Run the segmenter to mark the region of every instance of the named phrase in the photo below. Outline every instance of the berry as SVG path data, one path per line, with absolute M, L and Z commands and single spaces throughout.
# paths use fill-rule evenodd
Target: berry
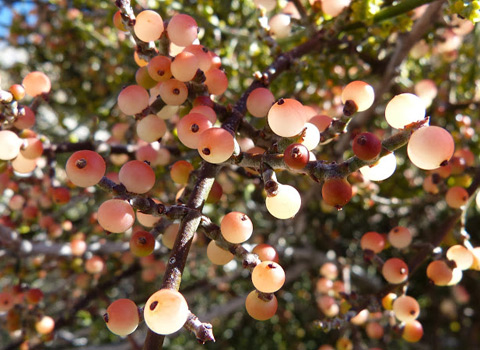
M 370 250 L 377 254 L 383 250 L 385 246 L 385 241 L 384 236 L 376 232 L 366 232 L 362 237 L 360 243 L 362 249 L 365 250 Z
M 354 154 L 361 160 L 371 160 L 377 157 L 380 153 L 382 149 L 382 145 L 380 140 L 374 134 L 367 132 L 356 135 L 358 136 L 354 138 L 352 146 Z
M 258 118 L 262 118 L 266 116 L 269 110 L 275 102 L 275 97 L 269 89 L 260 87 L 262 88 L 257 88 L 251 91 L 247 99 L 246 104 L 247 109 L 249 113 L 253 116 Z
M 206 130 L 212 127 L 212 122 L 204 115 L 199 113 L 191 112 L 182 118 L 177 124 L 177 134 L 180 141 L 186 146 L 195 150 L 198 146 L 198 142 L 201 134 Z
M 285 149 L 284 156 L 284 161 L 290 168 L 298 170 L 303 169 L 307 164 L 309 160 L 309 155 L 310 157 L 309 151 L 303 144 L 295 143 L 290 145 Z
M 242 243 L 249 239 L 253 232 L 253 225 L 250 219 L 246 214 L 239 212 L 230 212 L 223 217 L 220 227 L 222 235 L 225 239 L 227 241 L 235 244 Z
M 341 98 L 344 104 L 349 100 L 354 102 L 359 112 L 364 111 L 369 108 L 373 104 L 375 96 L 373 87 L 366 83 L 362 81 L 353 81 L 346 86 L 342 92 Z
M 188 183 L 188 181 L 190 174 L 194 169 L 193 165 L 187 161 L 183 160 L 179 160 L 173 164 L 170 170 L 170 176 L 174 182 L 180 184 L 184 185 Z
M 152 253 L 154 249 L 155 245 L 155 240 L 153 236 L 150 232 L 144 231 L 136 231 L 132 236 L 130 240 L 130 251 L 136 256 L 141 257 L 146 256 Z
M 277 299 L 276 299 L 275 295 L 268 301 L 263 300 L 259 297 L 258 293 L 255 289 L 254 291 L 250 292 L 247 297 L 245 303 L 246 309 L 248 314 L 253 318 L 257 320 L 263 321 L 271 318 L 275 315 L 278 305 Z
M 268 123 L 273 132 L 279 136 L 284 137 L 292 137 L 299 134 L 302 130 L 307 120 L 307 115 L 303 105 L 295 99 L 280 99 L 271 107 L 268 113 L 267 118 Z
M 409 322 L 414 320 L 418 318 L 420 312 L 420 308 L 418 303 L 415 298 L 408 296 L 404 295 L 397 298 L 393 301 L 393 310 L 395 314 L 396 318 L 402 322 Z
M 426 126 L 428 127 L 423 127 L 413 133 L 408 143 L 407 150 L 408 156 L 412 163 L 421 169 L 430 170 L 438 168 L 449 161 L 454 152 L 454 141 L 452 135 L 446 130 L 440 127 L 434 126 Z
M 267 293 L 272 293 L 278 291 L 283 285 L 285 281 L 285 274 L 283 268 L 279 264 L 272 261 L 263 261 L 254 268 L 252 274 L 252 281 L 256 289 L 262 292 Z
M 192 44 L 195 39 L 197 38 L 198 26 L 194 18 L 188 15 L 184 14 L 177 14 L 171 18 L 168 24 L 167 30 L 169 39 L 176 45 L 185 47 Z
M 88 187 L 97 184 L 105 174 L 106 166 L 104 159 L 97 153 L 89 150 L 84 150 L 82 151 L 77 151 L 71 155 L 66 164 L 66 172 L 69 179 L 76 185 L 80 187 Z
M 221 70 L 217 68 L 212 68 L 205 72 L 204 71 L 206 77 L 205 84 L 207 86 L 209 93 L 215 95 L 219 95 L 223 94 L 226 90 L 228 86 L 228 79 L 225 73 Z
M 207 256 L 208 258 L 213 264 L 218 265 L 224 265 L 231 261 L 233 258 L 233 254 L 230 252 L 220 247 L 213 240 L 208 244 L 207 249 Z
M 149 95 L 146 89 L 141 86 L 137 85 L 131 85 L 124 88 L 119 94 L 117 98 L 118 106 L 120 110 L 124 113 L 128 115 L 134 115 L 140 113 L 149 106 Z
M 412 240 L 412 235 L 409 229 L 405 227 L 401 226 L 398 226 L 394 228 L 388 233 L 388 239 L 391 245 L 396 248 L 401 249 L 405 248 L 409 246 Z
M 55 326 L 55 322 L 53 318 L 49 316 L 43 316 L 42 318 L 35 323 L 35 329 L 39 334 L 44 335 L 48 334 L 52 332 L 53 332 Z
M 454 187 L 449 188 L 446 194 L 445 199 L 448 206 L 454 209 L 458 209 L 465 205 L 468 201 L 469 197 L 469 195 L 466 189 L 462 187 L 458 186 L 454 186 Z
M 10 160 L 15 158 L 19 154 L 22 143 L 21 139 L 17 135 L 17 134 L 9 130 L 0 130 L 0 143 L 2 146 L 0 150 L 0 160 Z
M 109 305 L 106 312 L 103 317 L 109 330 L 113 333 L 121 336 L 125 336 L 134 332 L 138 326 L 139 322 L 139 318 L 138 309 L 136 305 L 132 300 L 128 299 L 118 299 Z
M 387 104 L 385 111 L 386 122 L 393 128 L 402 129 L 407 125 L 411 123 L 421 121 L 425 116 L 426 112 L 424 102 L 417 96 L 410 93 L 404 93 L 396 96 Z
M 453 273 L 452 269 L 448 266 L 446 262 L 442 260 L 436 260 L 429 263 L 426 270 L 427 276 L 435 285 L 441 286 L 445 286 L 449 284 L 453 277 Z
M 228 131 L 222 128 L 212 127 L 201 133 L 198 139 L 197 149 L 201 157 L 208 162 L 216 164 L 223 163 L 231 157 L 234 151 L 235 145 L 233 137 Z
M 340 209 L 349 202 L 352 197 L 352 187 L 346 179 L 342 178 L 328 178 L 324 183 L 322 187 L 322 196 L 324 200 L 327 204 L 335 207 L 338 209 Z
M 133 225 L 135 218 L 133 210 L 129 203 L 123 200 L 117 199 L 111 199 L 102 203 L 98 209 L 98 221 L 104 230 L 115 233 L 119 233 L 123 232 L 127 230 Z
M 272 196 L 267 196 L 266 201 L 266 207 L 269 213 L 275 217 L 279 219 L 289 219 L 296 215 L 300 209 L 301 205 L 301 197 L 297 190 L 292 186 L 279 184 L 278 189 L 276 195 Z
M 162 34 L 164 30 L 163 19 L 159 14 L 154 11 L 150 10 L 144 10 L 137 15 L 136 20 L 134 27 L 134 31 L 136 36 L 141 40 L 145 42 L 154 41 L 159 39 Z
M 153 332 L 166 335 L 171 334 L 181 329 L 187 320 L 189 313 L 188 305 L 182 294 L 175 290 L 167 289 L 160 289 L 160 290 L 151 295 L 147 301 L 144 308 L 144 319 L 147 325 Z
M 180 81 L 185 82 L 189 81 L 193 79 L 199 67 L 199 63 L 197 57 L 192 53 L 184 51 L 178 54 L 175 58 L 171 64 L 171 71 L 174 78 Z
M 256 245 L 251 252 L 258 255 L 260 260 L 263 261 L 267 261 L 265 260 L 277 262 L 278 264 L 279 260 L 278 254 L 277 252 L 273 246 L 264 243 Z
M 26 93 L 27 94 L 33 97 L 46 93 L 50 92 L 51 88 L 51 84 L 50 80 L 47 75 L 42 72 L 35 71 L 27 74 L 23 80 L 22 83 Z
M 171 105 L 176 106 L 183 104 L 186 100 L 188 95 L 188 89 L 184 83 L 176 79 L 169 79 L 161 84 L 159 90 L 159 94 L 162 99 L 167 105 Z
M 416 320 L 412 320 L 414 321 L 407 322 L 404 327 L 403 330 L 402 334 L 402 338 L 409 342 L 418 342 L 423 336 L 423 328 L 421 324 L 421 323 Z
M 470 250 L 461 245 L 455 245 L 450 247 L 447 251 L 446 255 L 447 259 L 454 261 L 456 265 L 456 267 L 462 270 L 466 270 L 470 268 L 474 262 L 474 257 Z
M 142 194 L 148 192 L 154 186 L 155 182 L 155 174 L 153 170 L 149 165 L 144 162 L 137 160 L 133 160 L 124 164 L 121 168 L 119 172 L 119 179 L 122 184 L 126 187 L 127 191 L 135 193 Z
M 399 284 L 404 282 L 407 280 L 409 272 L 407 264 L 402 260 L 398 258 L 391 258 L 386 260 L 382 268 L 382 275 L 389 283 L 394 284 Z
M 159 55 L 153 58 L 148 62 L 147 69 L 149 74 L 153 80 L 158 81 L 165 81 L 169 80 L 172 76 L 171 69 L 171 59 L 165 56 Z

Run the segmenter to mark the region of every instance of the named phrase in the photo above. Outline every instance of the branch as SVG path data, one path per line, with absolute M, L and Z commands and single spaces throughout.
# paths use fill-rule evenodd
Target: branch
M 247 269 L 251 272 L 260 261 L 257 255 L 249 252 L 240 244 L 234 244 L 226 241 L 221 234 L 221 231 L 219 226 L 211 222 L 209 218 L 205 216 L 202 216 L 201 227 L 200 227 L 207 237 L 208 237 L 216 242 L 218 246 L 229 251 L 242 261 L 242 266 Z
M 137 37 L 133 29 L 136 20 L 135 15 L 130 3 L 130 0 L 116 0 L 115 2 L 116 6 L 120 9 L 122 16 L 122 20 L 125 26 L 128 30 L 135 42 L 137 46 L 137 52 L 140 58 L 148 61 L 152 58 L 157 55 L 154 42 L 150 42 L 148 43 L 144 42 Z M 164 33 L 162 36 L 166 34 Z
M 202 344 L 206 342 L 211 341 L 215 342 L 215 340 L 212 329 L 212 325 L 209 323 L 202 323 L 197 316 L 190 312 L 184 327 L 193 333 L 194 333 L 198 341 Z
M 134 193 L 128 192 L 123 184 L 117 184 L 111 180 L 104 176 L 97 185 L 101 189 L 129 202 L 135 210 L 138 210 L 145 214 L 148 214 L 157 217 L 168 217 L 170 220 L 183 219 L 192 209 L 185 206 L 179 205 L 167 206 L 162 203 L 155 203 L 152 198 L 142 196 Z
M 295 60 L 311 52 L 317 51 L 323 48 L 327 43 L 324 32 L 321 30 L 313 34 L 311 39 L 299 45 L 290 51 L 280 54 L 270 66 L 265 69 L 263 73 L 256 73 L 255 75 L 257 79 L 249 86 L 236 103 L 227 119 L 223 123 L 222 127 L 233 132 L 237 130 L 246 111 L 246 102 L 249 95 L 255 88 L 269 86 L 279 75 L 290 68 Z
M 201 209 L 203 204 L 207 197 L 216 175 L 220 169 L 222 165 L 214 165 L 203 161 L 201 168 L 188 202 L 187 207 L 195 210 L 188 213 L 182 220 L 176 240 L 166 270 L 161 288 L 169 288 L 178 290 L 193 236 L 199 225 L 201 220 Z M 250 85 L 237 102 L 230 113 L 226 113 L 226 119 L 222 122 L 222 127 L 234 134 L 238 128 L 246 112 L 246 101 L 251 91 L 258 87 L 267 86 L 284 71 L 290 68 L 293 60 L 322 47 L 324 36 L 323 32 L 321 31 L 315 34 L 313 38 L 286 53 L 282 54 L 261 74 L 261 78 L 256 80 Z M 162 348 L 164 337 L 149 330 L 143 348 L 145 350 L 156 350 Z
M 199 175 L 189 199 L 187 207 L 191 209 L 183 219 L 180 225 L 178 234 L 170 255 L 162 284 L 161 289 L 179 289 L 183 271 L 185 267 L 187 258 L 192 242 L 193 237 L 201 221 L 201 211 L 203 204 L 207 197 L 216 175 L 220 168 L 220 165 L 214 165 L 203 161 Z M 164 336 L 157 334 L 150 330 L 148 330 L 143 349 L 148 350 L 152 350 L 161 349 L 163 344 Z
M 36 242 L 32 242 L 26 239 L 22 239 L 20 234 L 6 226 L 0 224 L 0 242 L 3 249 L 0 250 L 0 257 L 4 256 L 4 249 L 20 256 L 25 256 L 44 255 L 62 257 L 70 257 L 72 254 L 70 243 L 58 243 L 46 240 Z M 95 243 L 89 244 L 86 251 L 93 252 L 97 254 L 105 254 L 109 255 L 120 252 L 124 252 L 129 250 L 129 246 L 127 242 L 110 242 L 107 244 L 101 244 L 97 242 Z
M 8 123 L 4 126 L 10 127 L 20 115 L 24 114 L 25 112 L 23 107 L 18 105 L 18 102 L 14 99 L 12 94 L 8 91 L 2 90 L 0 88 L 0 108 L 0 123 L 1 125 L 5 119 Z M 5 110 L 5 112 L 2 111 Z
M 322 160 L 309 162 L 303 170 L 304 173 L 308 175 L 317 182 L 322 180 L 327 176 L 333 176 L 344 177 L 364 166 L 375 164 L 380 158 L 404 146 L 408 141 L 413 132 L 428 122 L 428 117 L 423 120 L 412 124 L 403 129 L 382 141 L 383 150 L 376 159 L 367 161 L 361 160 L 355 156 L 348 159 L 341 163 L 328 163 Z M 245 167 L 259 169 L 266 167 L 276 170 L 284 169 L 285 170 L 291 170 L 285 163 L 283 159 L 283 154 L 276 153 L 274 154 L 251 154 L 242 152 L 238 156 L 230 158 L 226 163 L 236 165 L 241 167 Z
M 388 19 L 390 19 L 409 12 L 425 4 L 431 3 L 438 0 L 404 0 L 395 4 L 397 5 L 387 7 L 379 12 L 373 16 L 373 23 L 376 24 Z M 342 28 L 342 31 L 346 32 L 361 28 L 365 28 L 365 23 L 361 22 L 356 22 L 348 25 Z M 443 0 L 439 1 L 443 3 Z
M 75 143 L 67 142 L 52 144 L 44 148 L 43 154 L 56 153 L 56 154 L 63 153 L 68 153 L 83 150 L 90 150 L 102 153 L 125 154 L 133 156 L 137 147 L 133 145 L 128 145 L 110 144 L 105 142 L 97 143 L 90 141 L 84 141 Z
M 179 289 L 181 278 L 193 236 L 201 221 L 201 207 L 208 194 L 216 174 L 221 166 L 203 162 L 201 169 L 189 199 L 187 207 L 196 211 L 190 211 L 183 219 L 167 267 L 161 288 Z M 245 91 L 230 112 L 224 109 L 222 111 L 222 127 L 234 134 L 241 124 L 246 111 L 246 101 L 249 95 L 255 88 L 267 86 L 282 73 L 290 68 L 295 60 L 308 53 L 322 49 L 327 42 L 323 31 L 318 31 L 309 40 L 289 51 L 278 56 L 275 61 L 262 73 L 256 74 L 257 78 Z M 164 337 L 149 330 L 144 345 L 143 350 L 156 350 L 162 348 Z M 316 178 L 324 176 L 325 170 L 322 162 L 314 162 L 309 169 Z M 346 170 L 351 170 L 347 162 Z M 358 161 L 353 167 L 358 166 Z
M 299 14 L 301 19 L 301 23 L 305 25 L 306 26 L 308 30 L 315 30 L 315 24 L 310 21 L 308 14 L 304 6 L 300 0 L 292 0 L 291 2 L 293 3 Z

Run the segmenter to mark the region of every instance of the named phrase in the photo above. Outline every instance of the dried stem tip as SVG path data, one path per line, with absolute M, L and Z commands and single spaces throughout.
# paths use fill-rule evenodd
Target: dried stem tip
M 153 301 L 150 305 L 150 310 L 151 310 L 153 311 L 156 307 L 158 305 L 158 301 Z
M 199 126 L 196 124 L 192 124 L 191 126 L 191 130 L 194 134 L 195 133 L 199 131 Z
M 272 180 L 268 180 L 265 184 L 264 188 L 267 193 L 268 196 L 272 197 L 276 195 L 278 190 L 278 184 L 277 182 Z
M 82 158 L 76 161 L 75 165 L 78 169 L 82 169 L 86 167 L 87 166 L 87 162 L 86 159 Z
M 352 116 L 356 111 L 357 113 L 358 108 L 356 104 L 353 100 L 347 100 L 345 103 L 343 110 L 343 114 L 348 117 Z

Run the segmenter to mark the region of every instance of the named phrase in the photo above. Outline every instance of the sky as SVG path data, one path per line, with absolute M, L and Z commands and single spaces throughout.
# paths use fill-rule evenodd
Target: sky
M 6 0 L 0 0 L 0 68 L 6 69 L 16 62 L 25 62 L 28 58 L 27 52 L 25 50 L 17 49 L 9 45 L 6 39 L 9 33 L 8 29 L 11 24 L 13 15 L 12 8 L 16 11 L 23 14 L 27 14 L 34 6 L 31 1 L 26 0 L 26 1 L 19 0 L 12 5 L 6 6 Z M 28 18 L 33 21 L 36 19 L 32 16 L 29 16 Z
M 12 5 L 6 5 L 7 0 L 0 0 L 0 42 L 8 35 L 8 28 L 11 23 L 13 14 L 11 8 L 11 7 L 15 10 L 23 14 L 27 14 L 34 6 L 31 1 L 23 1 L 21 0 L 17 1 Z

